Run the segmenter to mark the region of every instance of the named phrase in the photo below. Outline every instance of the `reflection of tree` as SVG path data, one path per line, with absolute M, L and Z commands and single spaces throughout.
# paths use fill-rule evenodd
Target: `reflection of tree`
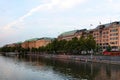
M 61 74 L 62 72 L 62 75 L 67 76 L 73 76 L 71 77 L 81 79 L 82 78 L 83 79 L 87 79 L 92 80 L 97 76 L 95 75 L 99 75 L 98 74 L 100 70 L 100 69 L 99 65 L 97 65 L 93 63 L 86 63 L 76 62 L 64 61 L 66 60 L 63 61 L 50 59 L 46 59 L 37 57 L 38 58 L 34 57 L 29 57 L 28 56 L 24 57 L 25 59 L 23 60 L 27 61 L 34 62 L 38 63 L 34 65 L 36 65 L 43 64 L 54 68 L 52 69 L 55 70 L 56 73 Z
M 106 68 L 106 73 L 109 78 L 111 77 L 111 68 L 110 70 L 111 65 L 110 64 L 108 65 L 107 63 Z

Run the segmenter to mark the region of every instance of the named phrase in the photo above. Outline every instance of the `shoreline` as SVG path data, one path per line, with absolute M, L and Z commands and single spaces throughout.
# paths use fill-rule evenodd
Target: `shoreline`
M 29 56 L 36 56 L 46 58 L 56 59 L 60 59 L 61 61 L 61 59 L 68 60 L 76 61 L 89 62 L 101 63 L 114 64 L 120 65 L 120 56 L 92 56 L 92 59 L 90 55 L 83 56 L 81 55 L 60 55 L 46 54 L 26 54 Z
M 58 59 L 63 60 L 61 59 L 66 60 L 76 61 L 89 62 L 101 63 L 114 64 L 120 65 L 120 56 L 106 56 L 94 55 L 90 56 L 92 55 L 69 55 L 61 54 L 63 55 L 59 54 L 49 54 L 43 53 L 45 54 L 41 54 L 35 53 L 37 54 L 33 53 L 28 53 L 30 54 L 26 54 L 24 55 L 30 56 L 41 57 L 45 58 Z M 15 54 L 9 54 L 10 52 L 7 54 L 10 56 L 19 55 L 19 54 L 12 52 Z

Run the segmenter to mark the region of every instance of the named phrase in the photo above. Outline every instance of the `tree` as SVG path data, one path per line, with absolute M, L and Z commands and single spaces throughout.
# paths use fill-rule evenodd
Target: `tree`
M 87 39 L 86 40 L 86 47 L 87 51 L 95 51 L 96 47 L 96 42 L 93 37 L 92 35 L 88 35 Z
M 106 50 L 109 52 L 111 51 L 111 46 L 109 45 Z
M 76 37 L 72 39 L 71 42 L 71 50 L 72 52 L 70 53 L 77 54 L 79 50 L 78 51 L 79 47 L 78 49 L 79 45 L 79 42 L 78 37 L 77 39 Z
M 81 36 L 79 40 L 79 41 L 78 45 L 79 43 L 78 49 L 80 52 L 81 54 L 81 51 L 86 51 L 86 40 L 84 36 Z
M 65 40 L 62 40 L 58 41 L 57 45 L 58 43 L 58 48 L 59 52 L 65 52 L 66 51 L 65 48 L 65 44 L 68 42 Z

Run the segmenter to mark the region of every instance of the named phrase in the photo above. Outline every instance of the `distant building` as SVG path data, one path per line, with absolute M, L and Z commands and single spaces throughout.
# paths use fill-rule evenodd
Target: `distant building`
M 68 41 L 75 37 L 80 38 L 82 36 L 87 37 L 87 35 L 91 34 L 91 36 L 92 34 L 96 42 L 100 47 L 101 45 L 102 50 L 106 50 L 106 48 L 110 45 L 112 48 L 112 50 L 119 50 L 120 48 L 120 22 L 113 22 L 111 23 L 105 24 L 97 26 L 95 29 L 88 30 L 84 29 L 80 30 L 76 30 L 65 32 L 61 34 L 58 36 L 58 40 L 64 40 L 64 39 Z
M 29 41 L 26 41 L 22 43 L 21 46 L 21 47 L 26 49 L 29 48 Z
M 5 47 L 17 47 L 21 46 L 21 43 L 23 42 L 16 42 L 18 43 L 14 43 L 5 45 Z
M 51 43 L 53 39 L 52 38 L 48 38 L 44 37 L 45 38 L 41 38 L 38 40 L 36 42 L 35 48 L 39 48 L 40 47 L 45 46 L 50 43 Z
M 45 37 L 43 38 L 35 38 L 27 40 L 24 42 L 23 42 L 21 46 L 23 46 L 21 47 L 26 49 L 29 48 L 31 49 L 32 48 L 38 48 L 44 46 L 45 46 L 50 43 L 52 43 L 50 42 L 54 39 Z

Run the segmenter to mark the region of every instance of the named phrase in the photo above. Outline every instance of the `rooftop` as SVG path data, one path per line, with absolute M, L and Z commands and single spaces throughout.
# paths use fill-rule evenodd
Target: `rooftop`
M 60 35 L 60 36 L 64 36 L 73 35 L 79 30 L 74 30 L 66 32 L 65 32 L 61 34 Z
M 42 37 L 44 38 L 40 38 L 39 40 L 43 40 L 41 39 L 46 40 L 54 40 L 54 38 L 46 37 Z
M 44 37 L 42 38 L 34 38 L 26 40 L 24 41 L 26 42 L 30 41 L 28 42 L 32 41 L 43 40 L 54 40 L 54 38 Z
M 97 29 L 110 27 L 110 25 L 115 24 L 119 24 L 120 26 L 120 22 L 116 21 L 115 22 L 104 24 L 99 25 L 95 28 Z
M 35 41 L 40 39 L 38 38 L 33 38 L 31 39 L 25 40 L 25 42 L 31 41 Z
M 59 35 L 61 36 L 66 36 L 73 35 L 78 32 L 82 32 L 86 31 L 86 29 L 83 29 L 79 30 L 74 30 L 62 33 L 62 34 Z

